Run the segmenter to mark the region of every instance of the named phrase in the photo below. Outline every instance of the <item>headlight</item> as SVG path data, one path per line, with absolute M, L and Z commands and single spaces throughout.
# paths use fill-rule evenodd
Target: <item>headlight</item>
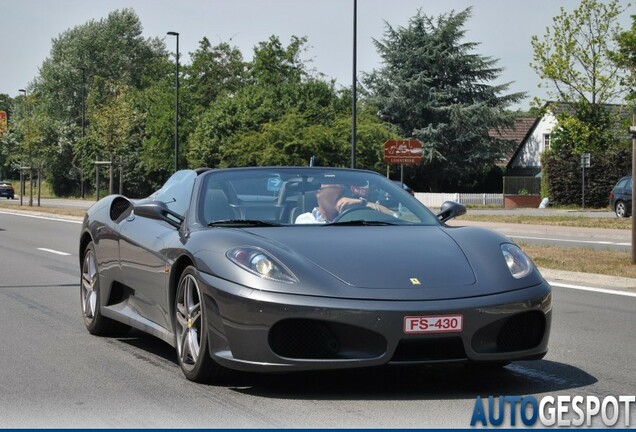
M 506 263 L 513 277 L 519 279 L 525 277 L 532 271 L 533 265 L 529 257 L 518 247 L 512 244 L 502 244 L 501 247 L 502 253 Z
M 255 247 L 246 246 L 244 247 L 238 247 L 230 250 L 225 254 L 229 259 L 240 267 L 262 278 L 288 283 L 295 283 L 299 280 L 283 264 L 263 249 Z

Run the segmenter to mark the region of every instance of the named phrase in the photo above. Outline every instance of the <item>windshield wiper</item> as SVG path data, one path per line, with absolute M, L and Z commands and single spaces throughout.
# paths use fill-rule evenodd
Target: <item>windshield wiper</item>
M 326 226 L 390 226 L 399 225 L 394 223 L 385 221 L 379 221 L 357 220 L 350 220 L 352 221 L 334 222 L 323 225 Z
M 209 222 L 208 225 L 209 227 L 218 226 L 224 226 L 235 227 L 239 226 L 256 227 L 274 227 L 281 226 L 281 224 L 263 221 L 261 220 L 255 220 L 233 219 L 228 219 L 226 220 L 221 220 Z

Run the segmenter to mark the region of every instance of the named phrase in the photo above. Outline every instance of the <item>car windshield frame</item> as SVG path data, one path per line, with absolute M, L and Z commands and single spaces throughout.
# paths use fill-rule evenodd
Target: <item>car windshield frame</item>
M 313 167 L 251 167 L 210 170 L 200 174 L 198 193 L 194 200 L 193 216 L 201 226 L 215 228 L 223 227 L 242 228 L 320 226 L 410 226 L 415 225 L 438 226 L 442 223 L 428 208 L 397 184 L 376 172 L 343 168 Z M 301 214 L 312 213 L 316 207 L 316 193 L 324 185 L 342 184 L 344 197 L 355 203 L 360 202 L 359 207 L 367 207 L 362 211 L 351 210 L 347 218 L 342 211 L 342 220 L 306 223 L 296 222 Z M 217 223 L 225 220 L 234 222 L 231 224 Z M 235 223 L 242 220 L 251 221 L 245 224 Z M 253 221 L 264 222 L 259 224 Z

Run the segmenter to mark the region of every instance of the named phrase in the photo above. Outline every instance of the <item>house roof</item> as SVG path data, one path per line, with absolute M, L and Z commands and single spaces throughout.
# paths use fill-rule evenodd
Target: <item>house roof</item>
M 521 117 L 517 119 L 512 127 L 499 129 L 491 129 L 489 132 L 489 136 L 500 139 L 513 142 L 514 146 L 504 157 L 503 164 L 509 164 L 520 150 L 523 144 L 531 134 L 541 117 Z

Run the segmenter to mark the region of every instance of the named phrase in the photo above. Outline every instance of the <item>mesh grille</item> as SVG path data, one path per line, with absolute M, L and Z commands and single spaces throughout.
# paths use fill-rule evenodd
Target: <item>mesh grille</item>
M 275 353 L 280 356 L 290 358 L 313 359 L 332 359 L 337 358 L 340 348 L 339 341 L 326 324 L 320 321 L 298 319 L 300 320 L 289 320 L 273 327 L 270 333 L 270 346 Z
M 509 318 L 497 336 L 497 347 L 499 351 L 519 351 L 533 348 L 539 345 L 543 337 L 545 329 L 545 320 L 544 315 L 540 312 L 534 311 L 520 314 Z
M 131 205 L 129 201 L 123 198 L 117 198 L 113 200 L 110 209 L 110 218 L 114 221 L 118 219 L 125 211 L 129 209 Z

